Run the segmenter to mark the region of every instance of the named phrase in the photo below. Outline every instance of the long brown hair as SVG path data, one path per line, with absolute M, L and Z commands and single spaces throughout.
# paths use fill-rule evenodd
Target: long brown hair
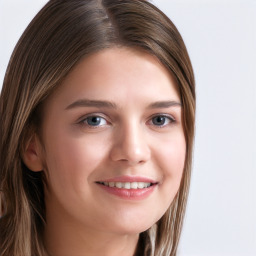
M 77 63 L 86 56 L 102 49 L 119 46 L 140 48 L 157 57 L 175 78 L 177 82 L 183 107 L 183 122 L 187 148 L 184 171 L 179 191 L 168 210 L 160 220 L 150 229 L 140 234 L 136 255 L 167 256 L 172 256 L 176 255 L 188 194 L 190 179 L 194 132 L 195 110 L 195 90 L 193 70 L 185 45 L 178 31 L 169 18 L 153 5 L 145 0 L 50 0 L 31 22 L 16 45 L 7 69 L 0 98 L 0 129 L 1 134 L 0 157 L 0 256 L 40 256 L 47 255 L 42 237 L 45 221 L 44 190 L 43 191 L 44 173 L 31 172 L 24 164 L 21 157 L 26 143 L 33 134 L 37 132 L 40 126 L 40 109 L 45 100 L 56 88 Z

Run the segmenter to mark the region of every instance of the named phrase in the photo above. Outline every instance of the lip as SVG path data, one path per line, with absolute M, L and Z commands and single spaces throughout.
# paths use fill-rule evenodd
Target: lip
M 139 176 L 131 176 L 125 175 L 127 176 L 120 176 L 112 178 L 101 180 L 96 181 L 99 182 L 143 182 L 154 183 L 152 184 L 158 183 L 157 181 L 150 178 Z
M 158 182 L 152 179 L 144 177 L 138 176 L 118 176 L 120 177 L 116 177 L 108 179 L 97 181 L 96 184 L 97 185 L 104 191 L 110 194 L 126 200 L 142 200 L 148 198 L 153 192 L 156 188 L 158 184 Z M 106 186 L 100 183 L 102 183 L 103 182 L 144 182 L 151 183 L 153 184 L 149 187 L 141 189 L 129 189 L 113 187 Z

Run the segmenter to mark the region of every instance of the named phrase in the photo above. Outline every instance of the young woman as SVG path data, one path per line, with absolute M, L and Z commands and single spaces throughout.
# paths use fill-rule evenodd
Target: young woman
M 0 99 L 1 139 L 0 187 L 1 193 L 0 256 L 39 256 L 43 255 L 54 256 L 118 255 L 127 256 L 137 255 L 166 256 L 176 255 L 185 210 L 189 187 L 194 131 L 195 109 L 195 93 L 193 71 L 183 40 L 172 22 L 159 10 L 149 2 L 141 0 L 51 0 L 36 16 L 25 31 L 14 50 L 5 77 Z

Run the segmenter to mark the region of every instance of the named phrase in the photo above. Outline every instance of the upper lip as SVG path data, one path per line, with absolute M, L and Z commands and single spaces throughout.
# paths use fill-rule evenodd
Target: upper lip
M 153 183 L 157 183 L 157 181 L 147 177 L 137 176 L 117 176 L 119 177 L 108 178 L 110 179 L 99 180 L 96 182 L 140 182 Z

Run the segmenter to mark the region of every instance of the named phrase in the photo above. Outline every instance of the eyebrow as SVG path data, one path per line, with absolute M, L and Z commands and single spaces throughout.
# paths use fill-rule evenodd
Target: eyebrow
M 175 101 L 159 101 L 152 103 L 147 107 L 151 109 L 158 108 L 167 108 L 175 106 L 183 107 L 181 106 L 183 105 L 179 102 Z
M 89 107 L 110 108 L 116 109 L 117 108 L 116 104 L 108 101 L 95 100 L 81 99 L 74 102 L 65 108 L 67 110 L 79 107 Z
M 97 100 L 79 99 L 66 107 L 65 110 L 67 110 L 80 107 L 91 107 L 106 108 L 117 109 L 117 105 L 115 103 L 108 101 Z M 160 108 L 167 108 L 171 107 L 176 106 L 182 107 L 182 104 L 180 102 L 174 101 L 158 101 L 150 104 L 147 108 L 151 109 Z

